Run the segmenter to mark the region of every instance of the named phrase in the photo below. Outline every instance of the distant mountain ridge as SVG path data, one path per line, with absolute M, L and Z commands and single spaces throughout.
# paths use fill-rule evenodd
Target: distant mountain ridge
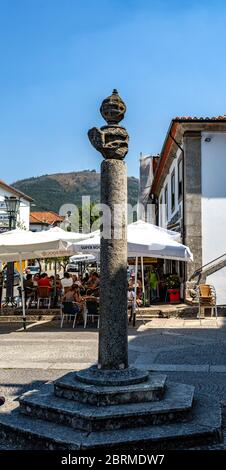
M 51 210 L 57 212 L 63 204 L 70 203 L 81 207 L 82 203 L 82 196 L 91 196 L 91 202 L 96 203 L 100 201 L 100 174 L 93 170 L 85 170 L 76 172 L 52 174 L 39 176 L 17 181 L 11 184 L 16 188 L 34 199 L 35 206 L 34 210 Z M 134 206 L 137 202 L 138 196 L 138 179 L 134 177 L 128 177 L 128 202 Z

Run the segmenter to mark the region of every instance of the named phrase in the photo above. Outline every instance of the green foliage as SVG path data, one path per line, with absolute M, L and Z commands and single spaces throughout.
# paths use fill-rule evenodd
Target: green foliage
M 165 279 L 165 284 L 166 282 L 167 289 L 175 289 L 180 288 L 180 281 L 178 275 L 174 274 L 170 274 L 172 275 L 167 275 Z
M 13 183 L 13 186 L 33 198 L 36 206 L 33 209 L 33 211 L 45 210 L 59 212 L 60 207 L 64 204 L 69 203 L 74 204 L 78 207 L 82 207 L 82 196 L 90 196 L 92 205 L 93 204 L 100 202 L 100 174 L 89 170 L 69 173 L 62 173 L 49 175 L 45 175 L 38 177 L 34 177 Z M 137 203 L 138 195 L 138 179 L 129 176 L 128 181 L 128 202 L 133 206 Z

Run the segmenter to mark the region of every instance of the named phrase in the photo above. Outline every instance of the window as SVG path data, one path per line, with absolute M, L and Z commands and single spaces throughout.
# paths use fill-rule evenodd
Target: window
M 175 207 L 175 170 L 174 170 L 171 176 L 171 210 L 173 211 Z
M 159 203 L 159 226 L 163 227 L 162 226 L 162 210 L 163 198 L 161 195 Z
M 165 220 L 168 221 L 168 185 L 165 186 L 164 194 L 165 210 Z
M 180 201 L 182 197 L 183 191 L 183 174 L 182 167 L 183 169 L 182 164 L 182 160 L 181 158 L 178 162 L 178 201 Z

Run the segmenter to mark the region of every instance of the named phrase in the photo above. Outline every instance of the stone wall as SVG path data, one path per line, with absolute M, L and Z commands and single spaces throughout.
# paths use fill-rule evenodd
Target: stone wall
M 192 252 L 194 257 L 193 263 L 186 263 L 186 278 L 189 279 L 193 272 L 202 265 L 202 242 L 201 209 L 201 132 L 186 131 L 184 135 L 184 194 L 184 214 L 185 244 L 188 245 Z

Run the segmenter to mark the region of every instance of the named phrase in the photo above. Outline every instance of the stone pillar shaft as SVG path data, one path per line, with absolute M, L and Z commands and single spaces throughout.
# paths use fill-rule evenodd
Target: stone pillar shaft
M 122 160 L 107 159 L 102 162 L 101 169 L 101 203 L 106 205 L 111 211 L 111 220 L 106 222 L 110 224 L 111 238 L 104 238 L 105 233 L 104 231 L 101 238 L 100 279 L 100 324 L 99 347 L 99 368 L 104 369 L 124 369 L 128 367 L 127 311 L 127 230 L 127 188 L 126 165 Z M 116 233 L 118 227 L 121 233 Z

